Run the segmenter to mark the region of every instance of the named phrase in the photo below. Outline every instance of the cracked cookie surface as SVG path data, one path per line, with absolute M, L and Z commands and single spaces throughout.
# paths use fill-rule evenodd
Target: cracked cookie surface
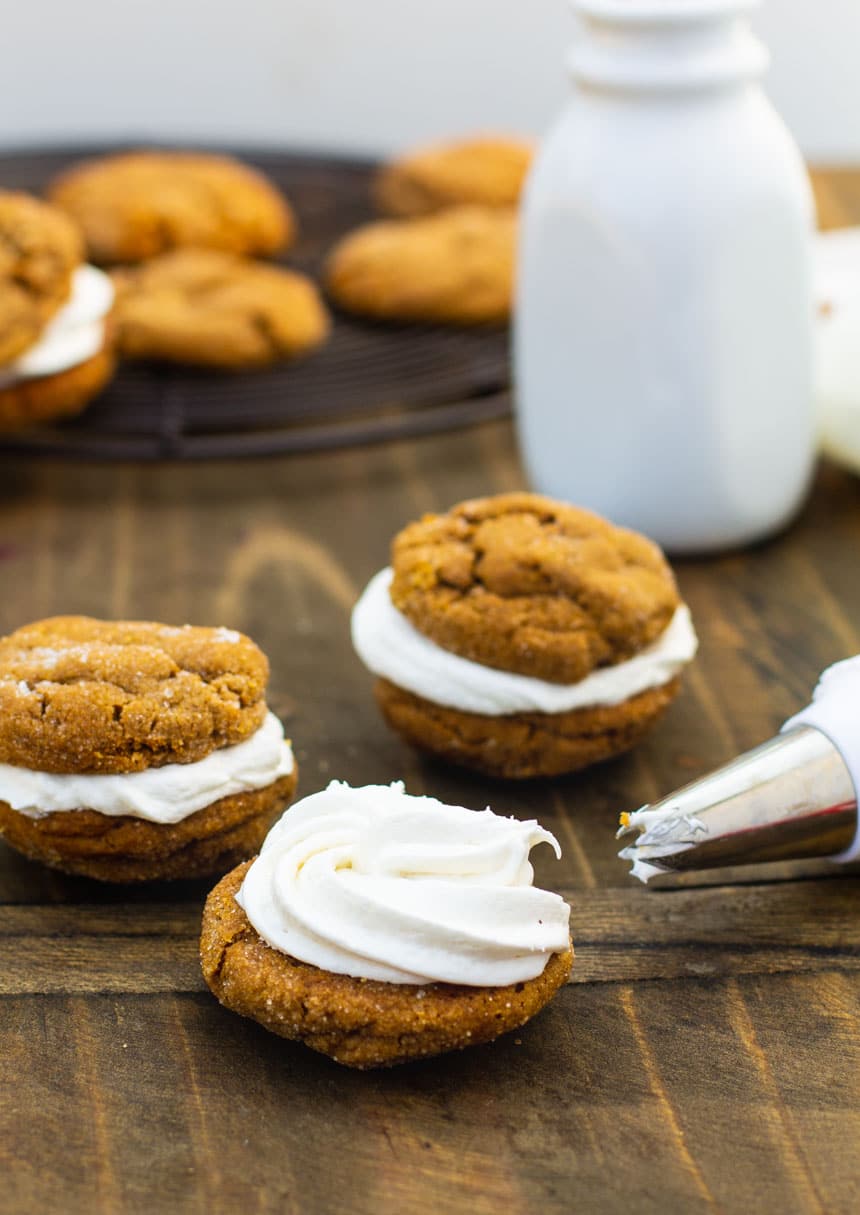
M 266 714 L 265 693 L 269 671 L 267 658 L 249 638 L 232 630 L 189 626 L 177 627 L 148 622 L 114 622 L 72 616 L 51 618 L 25 626 L 0 640 L 0 762 L 51 773 L 130 772 L 171 763 L 189 763 L 203 758 L 215 749 L 243 741 L 259 728 Z
M 325 340 L 329 326 L 328 316 L 313 282 L 296 272 L 209 250 L 181 250 L 161 256 L 138 267 L 113 271 L 112 277 L 116 290 L 115 319 L 119 351 L 127 358 L 152 358 L 235 370 L 263 366 L 309 352 Z
M 516 234 L 515 211 L 463 206 L 420 219 L 382 221 L 367 225 L 347 235 L 331 252 L 325 270 L 327 288 L 333 299 L 348 311 L 379 319 L 467 325 L 501 323 L 510 315 Z
M 476 204 L 491 207 L 510 207 L 516 205 L 533 155 L 533 146 L 526 141 L 513 138 L 483 136 L 420 148 L 394 160 L 379 172 L 375 186 L 375 200 L 382 211 L 393 216 L 412 216 L 426 214 L 455 205 Z
M 258 851 L 273 821 L 291 799 L 297 784 L 297 768 L 265 788 L 227 796 L 173 824 L 157 823 L 130 816 L 111 816 L 87 809 L 51 813 L 39 818 L 22 815 L 0 799 L 0 834 L 9 845 L 29 858 L 61 871 L 102 881 L 129 882 L 201 877 L 221 873 Z
M 8 363 L 37 341 L 44 327 L 70 295 L 72 272 L 83 259 L 83 242 L 79 232 L 72 221 L 60 211 L 24 193 L 0 191 L 0 366 Z
M 228 156 L 162 151 L 138 151 L 81 162 L 59 175 L 49 186 L 49 198 L 71 215 L 83 229 L 91 259 L 101 263 L 143 260 L 173 248 L 189 246 L 227 250 L 235 253 L 266 256 L 286 249 L 295 237 L 295 220 L 289 204 L 265 175 Z
M 204 980 L 222 1004 L 233 1011 L 257 1021 L 276 1034 L 303 1043 L 345 1065 L 360 1069 L 388 1066 L 489 1041 L 522 1025 L 544 1007 L 569 976 L 574 951 L 552 955 L 543 972 L 534 979 L 504 987 L 471 987 L 440 983 L 419 986 L 358 979 L 325 971 L 275 950 L 260 938 L 235 898 L 251 861 L 229 872 L 210 893 L 204 910 L 200 949 Z
M 533 494 L 515 493 L 462 502 L 443 515 L 429 515 L 403 529 L 393 540 L 391 600 L 419 631 L 445 649 L 486 666 L 565 684 L 576 683 L 595 669 L 625 661 L 654 641 L 666 628 L 680 602 L 673 575 L 659 548 L 645 537 L 613 525 L 590 512 Z

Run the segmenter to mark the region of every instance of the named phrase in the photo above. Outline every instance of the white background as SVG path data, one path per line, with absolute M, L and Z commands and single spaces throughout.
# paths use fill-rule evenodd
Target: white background
M 25 0 L 4 6 L 0 120 L 0 146 L 113 137 L 245 142 L 382 152 L 437 135 L 480 129 L 508 129 L 537 134 L 547 125 L 565 94 L 564 53 L 575 28 L 565 0 L 234 0 Z M 860 162 L 860 0 L 766 0 L 753 22 L 773 54 L 768 90 L 811 161 L 819 163 Z

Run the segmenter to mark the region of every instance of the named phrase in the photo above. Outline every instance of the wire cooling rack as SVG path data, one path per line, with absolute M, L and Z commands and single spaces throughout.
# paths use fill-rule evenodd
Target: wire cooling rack
M 433 326 L 373 324 L 337 312 L 328 344 L 302 361 L 252 373 L 214 373 L 157 364 L 124 364 L 107 391 L 77 419 L 1 437 L 0 450 L 106 459 L 189 459 L 256 456 L 338 447 L 452 429 L 499 417 L 509 412 L 507 329 L 461 330 Z M 285 261 L 317 278 L 327 250 L 342 234 L 373 217 L 369 188 L 374 168 L 371 162 L 231 149 L 245 161 L 259 167 L 286 193 L 298 214 L 301 238 Z M 118 149 L 90 147 L 0 155 L 0 187 L 40 192 L 53 175 L 77 159 Z

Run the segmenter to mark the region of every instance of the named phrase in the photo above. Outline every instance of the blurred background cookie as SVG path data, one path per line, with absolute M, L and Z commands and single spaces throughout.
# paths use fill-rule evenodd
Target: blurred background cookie
M 189 246 L 220 249 L 239 254 L 267 256 L 287 249 L 295 235 L 295 220 L 289 204 L 265 175 L 230 157 L 184 152 L 140 151 L 81 162 L 57 177 L 48 188 L 49 199 L 73 216 L 84 232 L 90 257 L 98 263 L 132 262 L 144 260 L 170 249 Z
M 352 632 L 357 655 L 378 678 L 375 695 L 387 722 L 413 745 L 451 761 L 496 776 L 520 778 L 555 775 L 580 768 L 627 750 L 656 720 L 679 691 L 679 673 L 695 654 L 696 640 L 687 608 L 680 600 L 671 571 L 657 546 L 641 535 L 614 526 L 592 513 L 532 494 L 515 493 L 461 503 L 443 515 L 430 515 L 399 532 L 392 545 L 392 566 L 373 578 L 353 611 Z
M 272 819 L 293 795 L 297 768 L 279 720 L 267 710 L 265 696 L 269 670 L 265 656 L 247 637 L 228 629 L 171 626 L 148 622 L 108 622 L 85 617 L 56 617 L 22 628 L 0 640 L 0 835 L 18 851 L 53 868 L 110 882 L 190 877 L 221 872 L 258 849 Z
M 335 246 L 326 264 L 325 279 L 331 298 L 348 311 L 384 320 L 419 321 L 465 325 L 503 323 L 510 315 L 517 220 L 514 210 L 464 206 L 419 219 L 380 221 L 355 230 Z
M 0 195 L 0 350 L 0 364 L 4 365 L 33 344 L 46 324 L 69 297 L 73 271 L 82 259 L 83 249 L 80 232 L 61 212 L 24 193 L 2 191 Z
M 110 348 L 107 319 L 113 303 L 113 288 L 108 278 L 94 267 L 83 264 L 83 241 L 75 224 L 58 209 L 20 192 L 0 192 L 0 431 L 11 430 L 33 423 L 79 412 L 106 385 L 115 367 Z
M 140 265 L 111 272 L 117 292 L 116 319 L 118 349 L 128 359 L 157 359 L 235 370 L 259 367 L 306 353 L 323 343 L 329 330 L 328 316 L 315 285 L 305 276 L 283 268 L 212 250 L 187 249 L 165 254 Z
M 527 141 L 510 137 L 485 136 L 430 145 L 393 160 L 379 173 L 373 194 L 378 208 L 391 216 L 417 216 L 462 204 L 476 204 L 492 207 L 508 207 L 516 205 L 533 153 L 533 145 Z

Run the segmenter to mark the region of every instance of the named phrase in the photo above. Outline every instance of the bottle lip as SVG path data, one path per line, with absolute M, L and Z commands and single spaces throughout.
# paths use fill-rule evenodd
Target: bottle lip
M 689 24 L 716 19 L 724 19 L 748 13 L 760 6 L 761 0 L 569 0 L 576 13 L 582 17 L 606 23 L 630 26 L 661 26 Z
M 583 19 L 582 36 L 575 41 L 568 56 L 568 70 L 581 85 L 621 93 L 673 94 L 720 89 L 759 79 L 766 72 L 770 56 L 742 16 L 757 4 L 757 0 L 575 0 L 575 9 Z

